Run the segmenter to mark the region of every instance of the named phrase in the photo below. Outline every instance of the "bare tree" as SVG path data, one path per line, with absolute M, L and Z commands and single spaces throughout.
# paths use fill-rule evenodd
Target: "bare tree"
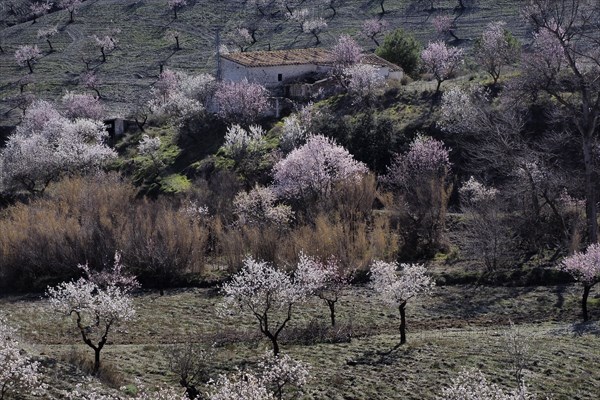
M 524 59 L 524 74 L 519 86 L 527 93 L 538 92 L 547 94 L 556 102 L 565 122 L 565 130 L 580 136 L 585 182 L 587 231 L 589 243 L 598 243 L 598 212 L 596 187 L 598 183 L 598 175 L 595 165 L 594 147 L 600 121 L 600 51 L 600 32 L 597 23 L 600 17 L 600 2 L 584 0 L 531 0 L 524 11 L 536 32 L 532 49 Z

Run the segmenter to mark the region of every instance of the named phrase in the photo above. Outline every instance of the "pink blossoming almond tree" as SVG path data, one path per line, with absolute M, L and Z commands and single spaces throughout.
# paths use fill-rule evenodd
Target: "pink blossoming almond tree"
M 429 44 L 423 51 L 421 54 L 421 59 L 423 67 L 427 72 L 433 75 L 437 82 L 436 90 L 436 94 L 439 93 L 441 84 L 453 75 L 462 63 L 464 50 L 447 46 L 443 41 L 438 41 Z
M 284 392 L 289 391 L 285 387 L 291 387 L 297 391 L 303 387 L 311 379 L 308 365 L 301 361 L 295 360 L 288 355 L 280 355 L 274 356 L 266 352 L 259 361 L 256 368 L 251 370 L 239 371 L 229 375 L 220 375 L 217 380 L 209 383 L 208 400 L 279 400 L 293 397 L 284 397 Z
M 421 264 L 401 264 L 401 276 L 396 275 L 399 267 L 396 262 L 375 261 L 371 268 L 370 274 L 372 287 L 383 299 L 387 303 L 392 306 L 398 307 L 400 315 L 400 345 L 406 344 L 406 323 L 405 308 L 409 300 L 417 296 L 429 294 L 435 285 L 435 283 L 427 274 L 426 268 Z
M 225 120 L 231 122 L 247 125 L 255 121 L 268 107 L 268 92 L 266 88 L 258 83 L 249 82 L 245 79 L 239 82 L 222 82 L 218 87 L 215 93 L 214 98 L 218 111 L 218 115 Z
M 274 180 L 274 189 L 278 196 L 284 198 L 297 199 L 324 198 L 331 194 L 336 184 L 347 181 L 360 180 L 368 171 L 367 166 L 363 163 L 355 160 L 351 154 L 343 147 L 336 144 L 333 140 L 320 135 L 315 135 L 308 138 L 305 144 L 289 153 L 287 157 L 277 163 L 273 168 Z
M 312 17 L 302 22 L 302 31 L 307 34 L 310 33 L 315 37 L 316 41 L 315 45 L 319 45 L 321 43 L 319 35 L 325 30 L 327 29 L 328 25 L 325 19 L 321 17 Z
M 119 33 L 119 29 L 109 33 L 102 36 L 92 35 L 91 37 L 95 44 L 100 50 L 102 57 L 102 62 L 106 62 L 106 55 L 114 50 L 118 44 L 118 40 L 115 35 Z
M 66 110 L 65 114 L 69 119 L 85 118 L 95 120 L 101 120 L 104 114 L 104 108 L 99 99 L 99 98 L 89 94 L 83 94 L 67 91 L 61 99 L 61 101 Z
M 60 0 L 58 4 L 59 8 L 63 10 L 67 10 L 69 13 L 69 23 L 73 23 L 74 21 L 74 15 L 81 5 L 82 4 L 82 0 Z
M 343 69 L 343 74 L 346 79 L 346 83 L 349 93 L 354 96 L 353 103 L 359 103 L 363 102 L 369 106 L 379 90 L 385 87 L 385 78 L 379 74 L 375 66 L 367 64 L 356 64 Z
M 339 37 L 337 42 L 331 50 L 331 53 L 335 66 L 339 68 L 345 68 L 360 62 L 363 55 L 363 51 L 359 44 L 349 35 L 344 34 Z
M 26 111 L 23 119 L 14 134 L 10 135 L 5 146 L 0 152 L 0 161 L 3 165 L 4 172 L 0 178 L 5 188 L 14 191 L 24 189 L 32 193 L 42 193 L 49 183 L 69 174 L 95 171 L 116 157 L 116 153 L 105 144 L 108 134 L 103 123 L 92 119 L 79 118 L 72 120 L 61 115 L 52 104 L 45 101 L 35 101 Z
M 445 37 L 449 36 L 453 38 L 454 40 L 458 41 L 460 40 L 453 31 L 456 29 L 455 23 L 455 19 L 448 15 L 441 15 L 433 18 L 431 22 L 439 36 Z
M 585 252 L 577 252 L 570 256 L 565 258 L 559 266 L 559 268 L 569 273 L 582 283 L 584 290 L 581 302 L 582 313 L 584 321 L 588 321 L 589 317 L 587 307 L 587 302 L 590 291 L 593 286 L 600 281 L 600 244 L 594 243 L 589 245 Z
M 33 73 L 33 65 L 41 56 L 41 52 L 37 45 L 23 45 L 18 47 L 15 53 L 15 57 L 16 61 L 19 66 L 28 66 L 30 73 Z
M 258 376 L 249 372 L 239 371 L 230 375 L 220 375 L 215 382 L 212 383 L 207 394 L 207 399 L 212 400 L 275 400 L 274 396 L 263 383 L 262 379 Z
M 237 223 L 241 226 L 249 225 L 262 227 L 268 225 L 284 228 L 288 227 L 294 216 L 290 206 L 282 204 L 277 204 L 277 197 L 272 188 L 257 185 L 248 192 L 243 191 L 238 193 L 233 200 L 234 213 L 238 219 Z
M 388 29 L 388 24 L 386 20 L 380 19 L 367 19 L 363 24 L 362 28 L 362 32 L 366 37 L 370 39 L 374 42 L 376 46 L 379 46 L 380 44 L 377 39 L 377 37 L 384 33 Z
M 33 20 L 32 24 L 36 23 L 38 18 L 42 16 L 47 14 L 52 7 L 53 3 L 49 1 L 40 1 L 38 2 L 33 2 L 30 6 L 30 11 L 32 18 L 33 16 Z
M 419 245 L 419 241 L 423 241 L 426 246 L 435 245 L 440 243 L 445 221 L 447 203 L 451 190 L 449 179 L 451 164 L 449 158 L 449 151 L 442 142 L 419 134 L 410 145 L 409 151 L 403 154 L 396 155 L 388 169 L 387 174 L 381 177 L 381 181 L 392 191 L 397 198 L 397 202 L 406 210 L 410 223 L 409 230 L 404 233 L 406 243 L 410 243 L 415 248 Z
M 300 389 L 309 382 L 310 376 L 309 368 L 306 363 L 293 359 L 288 354 L 274 356 L 267 353 L 259 360 L 258 368 L 263 385 L 269 389 L 276 399 L 281 400 L 284 398 L 284 387 L 291 386 Z

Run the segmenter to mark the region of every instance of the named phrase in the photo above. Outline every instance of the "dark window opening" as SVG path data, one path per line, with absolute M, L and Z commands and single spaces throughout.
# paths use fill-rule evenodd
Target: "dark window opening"
M 282 74 L 278 74 L 278 81 L 280 81 L 280 83 L 283 79 Z

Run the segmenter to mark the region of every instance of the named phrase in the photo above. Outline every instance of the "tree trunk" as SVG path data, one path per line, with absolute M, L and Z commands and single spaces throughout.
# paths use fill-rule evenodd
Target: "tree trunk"
M 330 311 L 330 315 L 331 323 L 332 327 L 334 327 L 336 323 L 335 318 L 335 301 L 327 300 L 327 303 L 329 307 Z
M 98 373 L 100 366 L 100 357 L 101 347 L 96 347 L 98 348 L 94 348 L 95 354 L 94 361 L 94 365 L 92 375 L 96 375 Z
M 314 36 L 316 39 L 316 45 L 319 45 L 320 44 L 320 40 L 318 34 L 314 32 L 312 32 Z
M 73 23 L 74 21 L 73 15 L 74 13 L 74 9 L 73 11 L 69 11 L 70 15 L 70 18 L 69 23 Z
M 592 150 L 592 134 L 583 134 L 582 142 L 585 170 L 585 181 L 586 203 L 586 220 L 589 239 L 589 243 L 593 244 L 598 242 L 598 236 L 597 232 L 598 228 L 597 219 L 597 210 L 595 190 L 595 175 Z
M 29 68 L 30 73 L 34 73 L 33 72 L 32 66 L 30 60 L 26 60 L 28 68 Z
M 104 49 L 104 47 L 102 47 L 100 48 L 102 56 L 102 61 L 105 62 L 106 62 L 106 55 Z
M 583 321 L 586 322 L 590 319 L 589 318 L 587 307 L 587 302 L 591 288 L 592 287 L 586 284 L 584 286 L 584 290 L 581 303 L 582 309 Z
M 399 307 L 401 323 L 400 321 L 400 333 L 401 337 L 400 342 L 401 345 L 406 343 L 406 321 L 405 310 L 406 302 L 403 302 Z
M 382 15 L 385 14 L 384 4 L 384 0 L 382 0 L 380 1 L 381 13 Z
M 272 343 L 274 356 L 277 356 L 280 352 L 280 350 L 277 339 L 277 336 L 273 335 L 270 335 L 268 336 Z
M 449 30 L 448 32 L 451 37 L 454 38 L 455 41 L 459 42 L 460 40 L 460 38 L 456 36 L 456 34 L 452 31 L 454 30 Z
M 47 39 L 47 42 L 50 48 L 50 52 L 53 52 L 54 50 L 52 45 L 49 39 Z
M 177 19 L 177 7 L 175 7 L 173 8 L 174 12 L 174 19 Z

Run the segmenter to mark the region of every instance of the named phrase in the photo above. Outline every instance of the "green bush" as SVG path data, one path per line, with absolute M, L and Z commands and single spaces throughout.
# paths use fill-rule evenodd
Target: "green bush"
M 379 56 L 402 67 L 406 74 L 411 75 L 417 70 L 419 62 L 421 50 L 421 45 L 413 36 L 402 29 L 398 28 L 386 36 L 382 45 L 377 48 L 376 53 Z

